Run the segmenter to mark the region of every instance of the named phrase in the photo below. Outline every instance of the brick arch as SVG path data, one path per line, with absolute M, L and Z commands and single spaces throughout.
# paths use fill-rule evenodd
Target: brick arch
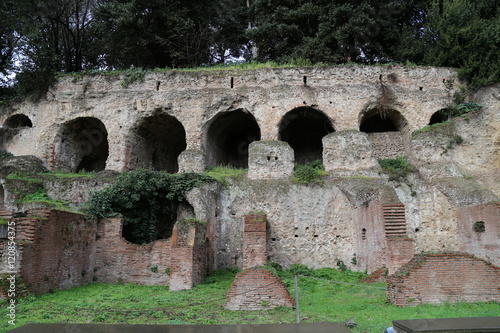
M 213 117 L 203 125 L 202 129 L 203 141 L 202 145 L 205 151 L 208 166 L 216 166 L 220 165 L 229 166 L 237 168 L 248 168 L 248 147 L 250 143 L 260 140 L 261 136 L 260 127 L 254 115 L 244 109 L 237 109 L 232 111 L 220 112 Z
M 94 117 L 81 117 L 70 120 L 62 125 L 56 137 L 54 144 L 52 169 L 60 169 L 72 172 L 87 171 L 101 171 L 105 169 L 109 152 L 108 135 L 106 128 L 102 121 Z
M 9 117 L 4 121 L 3 126 L 3 127 L 8 128 L 30 128 L 33 126 L 32 122 L 30 118 L 24 114 L 16 114 Z
M 130 131 L 129 135 L 127 164 L 126 169 L 134 169 L 142 167 L 152 167 L 157 170 L 162 170 L 171 173 L 176 173 L 178 170 L 178 157 L 182 151 L 186 150 L 186 133 L 183 124 L 175 117 L 159 110 L 150 115 L 139 119 Z
M 278 139 L 287 142 L 293 148 L 295 157 L 295 162 L 303 164 L 316 160 L 322 160 L 322 138 L 326 135 L 335 131 L 332 121 L 324 112 L 312 107 L 298 107 L 286 113 L 282 118 L 278 126 Z

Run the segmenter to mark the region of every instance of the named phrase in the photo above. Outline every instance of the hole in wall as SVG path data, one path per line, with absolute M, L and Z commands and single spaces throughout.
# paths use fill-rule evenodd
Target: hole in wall
M 156 84 L 156 89 L 158 92 L 161 84 L 161 81 L 157 81 Z
M 33 126 L 32 122 L 29 117 L 23 114 L 15 114 L 17 115 L 13 115 L 6 119 L 3 125 L 6 128 L 30 128 Z
M 451 113 L 453 112 L 451 109 L 445 108 L 446 109 L 442 109 L 434 113 L 431 117 L 429 123 L 429 125 L 437 124 L 438 123 L 442 123 L 452 118 Z
M 476 233 L 480 233 L 485 232 L 485 223 L 482 221 L 478 221 L 473 224 L 473 229 Z
M 231 89 L 234 88 L 234 77 L 231 77 L 230 80 L 230 87 Z
M 307 76 L 303 76 L 303 82 L 304 86 L 307 86 Z
M 421 229 L 417 228 L 416 227 L 415 232 L 419 232 L 420 230 Z
M 362 231 L 362 238 L 361 236 L 362 240 L 366 240 L 366 228 L 363 228 Z
M 419 89 L 419 91 L 423 91 L 423 87 L 420 86 Z
M 92 117 L 79 117 L 64 124 L 58 134 L 54 146 L 54 155 L 56 168 L 71 172 L 88 171 L 93 171 L 97 172 L 105 169 L 109 151 L 108 139 L 107 138 L 108 134 L 104 124 L 99 119 Z
M 207 162 L 209 166 L 228 166 L 236 168 L 248 168 L 248 147 L 252 142 L 260 140 L 261 134 L 260 129 L 256 120 L 252 114 L 242 109 L 228 112 L 221 112 L 204 125 L 203 134 L 204 132 L 204 146 L 207 157 Z
M 129 159 L 135 163 L 128 163 L 128 169 L 135 169 L 141 167 L 152 167 L 156 170 L 162 170 L 170 173 L 174 173 L 178 171 L 178 157 L 182 151 L 186 150 L 186 134 L 183 125 L 173 116 L 163 113 L 157 112 L 156 114 L 141 119 L 136 127 L 132 129 L 130 136 L 131 146 L 130 153 L 137 158 Z
M 286 113 L 279 124 L 279 140 L 287 142 L 294 149 L 295 163 L 304 164 L 317 160 L 322 160 L 322 138 L 326 135 L 335 131 L 332 122 L 326 114 L 318 110 L 311 107 L 300 107 Z

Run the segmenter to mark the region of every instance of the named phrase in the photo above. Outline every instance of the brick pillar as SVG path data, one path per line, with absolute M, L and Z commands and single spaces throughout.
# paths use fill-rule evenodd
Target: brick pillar
M 245 215 L 244 220 L 243 254 L 243 269 L 247 269 L 266 265 L 267 257 L 266 227 L 267 217 L 263 213 L 258 215 Z

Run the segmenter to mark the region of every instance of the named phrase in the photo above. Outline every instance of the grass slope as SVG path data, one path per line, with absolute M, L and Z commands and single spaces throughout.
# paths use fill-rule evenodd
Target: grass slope
M 224 309 L 225 297 L 235 276 L 235 271 L 216 271 L 201 284 L 188 291 L 170 292 L 166 286 L 119 285 L 98 283 L 35 297 L 31 296 L 19 300 L 16 312 L 16 326 L 8 325 L 6 303 L 2 304 L 0 311 L 0 332 L 5 332 L 15 327 L 34 322 L 57 323 L 105 323 L 148 324 L 248 324 L 271 323 L 295 323 L 295 310 L 286 308 L 257 311 L 231 311 Z M 496 302 L 447 304 L 438 306 L 424 305 L 415 307 L 399 308 L 386 303 L 384 284 L 367 285 L 358 283 L 363 274 L 350 272 L 342 272 L 332 269 L 321 269 L 297 272 L 311 277 L 299 276 L 300 305 L 302 322 L 344 321 L 353 318 L 358 324 L 352 332 L 383 332 L 383 329 L 391 325 L 391 320 L 449 317 L 500 316 L 500 305 Z M 293 296 L 293 276 L 291 271 L 274 270 L 283 280 Z

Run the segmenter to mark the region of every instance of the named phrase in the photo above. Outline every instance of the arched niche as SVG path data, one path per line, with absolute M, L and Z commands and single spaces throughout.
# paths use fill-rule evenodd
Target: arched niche
M 92 117 L 79 117 L 64 124 L 59 132 L 54 145 L 54 160 L 55 169 L 60 169 L 73 172 L 86 171 L 93 171 L 97 172 L 105 169 L 109 151 L 108 138 L 108 134 L 104 124 L 99 119 Z
M 373 109 L 360 114 L 360 131 L 368 134 L 373 149 L 374 157 L 377 158 L 393 158 L 397 156 L 403 156 L 406 154 L 405 143 L 409 134 L 408 123 L 404 117 L 399 111 L 391 109 Z
M 317 160 L 322 160 L 322 138 L 326 135 L 335 131 L 332 122 L 326 114 L 318 110 L 311 107 L 298 107 L 285 114 L 279 124 L 279 132 L 278 139 L 286 142 L 294 149 L 295 163 L 304 164 Z
M 33 126 L 32 122 L 29 117 L 23 114 L 15 114 L 6 119 L 3 125 L 3 127 L 8 128 L 30 128 Z
M 207 157 L 207 166 L 227 166 L 235 168 L 248 168 L 248 147 L 252 142 L 260 140 L 261 134 L 259 126 L 254 116 L 242 108 L 234 111 L 224 112 L 219 113 L 203 126 L 204 146 Z
M 441 109 L 433 114 L 430 119 L 429 124 L 430 125 L 436 124 L 438 123 L 442 123 L 450 119 L 452 117 L 450 116 L 451 110 L 449 109 Z
M 141 119 L 131 132 L 131 147 L 129 160 L 127 164 L 129 169 L 135 169 L 141 167 L 151 167 L 155 169 L 172 173 L 178 172 L 178 157 L 182 151 L 186 150 L 186 133 L 183 125 L 177 118 L 168 114 L 158 112 L 150 116 Z

